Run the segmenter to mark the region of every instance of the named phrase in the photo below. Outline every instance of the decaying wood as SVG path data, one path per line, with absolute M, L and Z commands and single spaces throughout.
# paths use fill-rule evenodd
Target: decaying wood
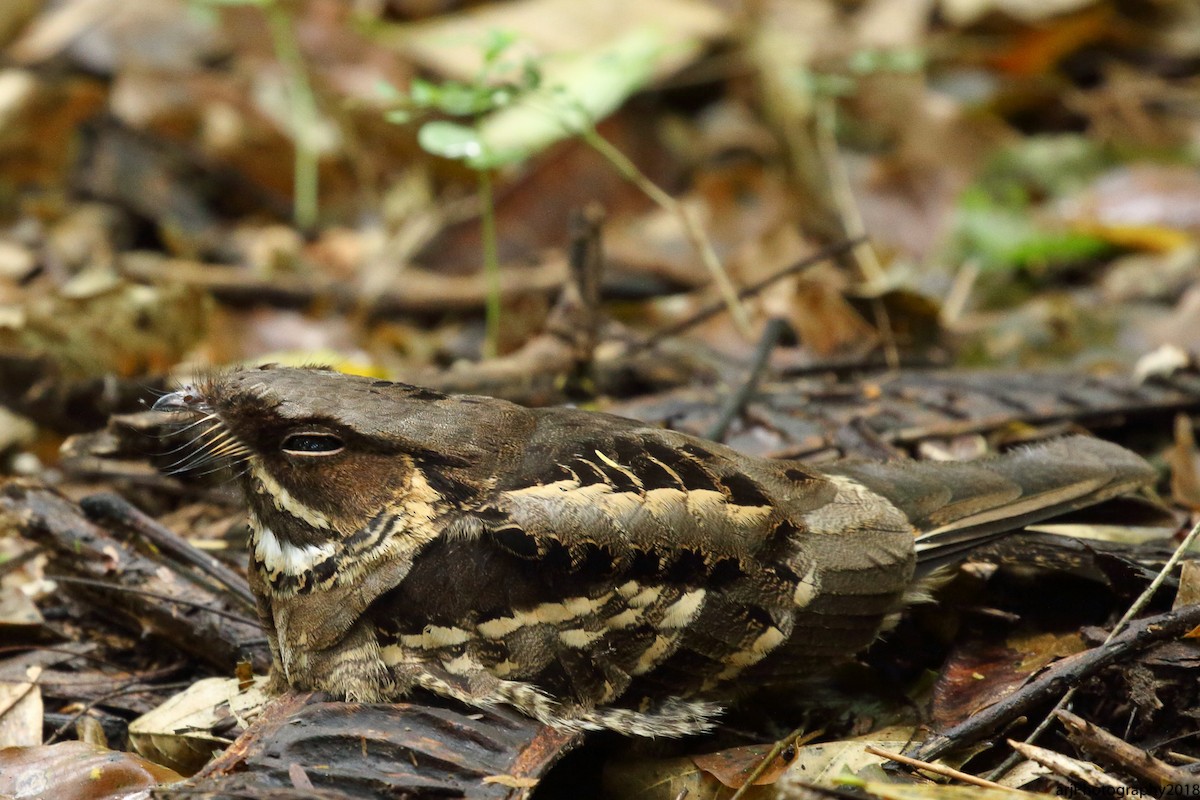
M 1039 746 L 1013 740 L 1008 740 L 1009 745 L 1022 757 L 1036 762 L 1046 767 L 1055 773 L 1084 785 L 1103 788 L 1122 796 L 1135 794 L 1134 788 L 1107 774 L 1100 767 L 1093 763 L 1072 758 L 1061 753 Z
M 264 304 L 287 307 L 306 307 L 318 301 L 326 303 L 336 310 L 382 317 L 410 314 L 441 314 L 449 312 L 476 311 L 484 307 L 487 296 L 486 282 L 481 275 L 441 275 L 414 267 L 396 267 L 396 283 L 382 292 L 368 293 L 350 284 L 329 277 L 294 274 L 258 276 L 240 267 L 166 258 L 148 253 L 128 253 L 120 259 L 121 274 L 135 280 L 148 282 L 167 281 L 205 289 L 221 301 L 235 305 Z M 522 296 L 553 294 L 562 284 L 567 268 L 563 260 L 553 256 L 536 266 L 501 270 L 501 296 L 506 302 Z
M 1099 727 L 1068 711 L 1060 710 L 1056 715 L 1067 730 L 1068 738 L 1080 748 L 1102 762 L 1135 776 L 1161 789 L 1173 785 L 1188 785 L 1200 782 L 1198 778 L 1190 772 L 1175 767 L 1154 757 L 1143 749 L 1135 746 Z
M 581 741 L 582 736 L 562 733 L 511 712 L 485 712 L 437 703 L 355 704 L 323 701 L 319 695 L 291 692 L 268 705 L 251 726 L 224 753 L 188 782 L 158 789 L 155 797 L 184 799 L 237 797 L 250 799 L 323 796 L 349 798 L 444 796 L 483 800 L 526 797 L 542 775 L 566 752 Z M 314 789 L 295 785 L 296 767 L 303 770 Z
M 146 407 L 146 400 L 165 388 L 166 380 L 162 377 L 149 377 L 135 380 L 111 376 L 85 378 L 68 375 L 54 359 L 22 352 L 0 352 L 0 404 L 48 428 L 67 433 L 91 430 L 104 426 L 111 415 L 136 411 Z
M 149 543 L 167 556 L 183 564 L 194 568 L 216 580 L 242 601 L 245 608 L 252 612 L 256 610 L 255 601 L 244 576 L 236 572 L 214 557 L 194 547 L 157 521 L 118 495 L 111 493 L 100 493 L 83 498 L 81 506 L 91 519 L 113 527 L 125 529 Z
M 65 590 L 96 608 L 114 611 L 114 620 L 139 633 L 149 632 L 170 642 L 173 647 L 219 669 L 230 672 L 239 661 L 248 660 L 263 673 L 271 663 L 262 630 L 237 602 L 197 581 L 189 580 L 160 561 L 150 559 L 87 518 L 79 506 L 38 482 L 12 480 L 0 486 L 0 517 L 7 528 L 43 547 L 50 559 L 48 575 L 57 578 Z
M 1068 423 L 1093 428 L 1117 428 L 1136 421 L 1141 429 L 1152 419 L 1162 416 L 1167 434 L 1175 411 L 1200 411 L 1200 374 L 1184 372 L 1140 384 L 1124 376 L 1090 376 L 1074 372 L 925 371 L 913 370 L 897 374 L 875 375 L 838 382 L 816 377 L 764 383 L 743 413 L 743 429 L 765 428 L 775 440 L 766 451 L 772 455 L 803 458 L 861 455 L 881 457 L 880 447 L 906 449 L 923 440 L 991 433 L 1016 421 L 1039 427 Z M 608 411 L 702 436 L 711 426 L 724 396 L 731 390 L 721 387 L 691 387 L 609 406 Z M 751 452 L 763 452 L 763 435 L 749 435 L 739 439 L 735 431 L 727 442 Z

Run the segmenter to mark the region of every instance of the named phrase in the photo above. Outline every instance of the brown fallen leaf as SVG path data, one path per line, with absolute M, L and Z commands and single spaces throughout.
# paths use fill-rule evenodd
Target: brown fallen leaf
M 126 797 L 134 792 L 182 780 L 178 773 L 132 754 L 119 752 L 77 741 L 69 741 L 51 745 L 0 749 L 0 796 L 25 797 L 53 797 L 57 800 L 104 800 Z
M 692 757 L 693 762 L 703 771 L 713 776 L 724 786 L 735 789 L 740 789 L 762 760 L 772 750 L 772 745 L 755 745 L 751 746 L 736 747 L 716 752 L 696 755 Z M 783 773 L 795 757 L 797 750 L 793 747 L 787 749 L 773 760 L 766 770 L 752 782 L 756 786 L 773 784 Z
M 1078 631 L 1063 633 L 1016 633 L 1003 643 L 974 640 L 963 642 L 947 660 L 934 690 L 933 717 L 938 726 L 945 727 L 955 724 L 1012 693 L 1043 667 L 1055 660 L 1086 649 Z
M 1171 482 L 1172 498 L 1176 503 L 1192 509 L 1200 509 L 1200 457 L 1197 453 L 1195 438 L 1191 420 L 1187 414 L 1177 414 L 1175 421 L 1175 431 L 1174 444 L 1165 456 L 1171 468 Z

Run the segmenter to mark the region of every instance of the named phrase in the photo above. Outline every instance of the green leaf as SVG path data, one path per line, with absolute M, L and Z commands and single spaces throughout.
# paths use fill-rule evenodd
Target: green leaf
M 542 80 L 542 72 L 539 64 L 531 58 L 523 63 L 521 85 L 523 89 L 530 90 L 536 90 L 541 86 Z
M 415 78 L 410 82 L 409 93 L 412 104 L 420 108 L 431 109 L 437 107 L 441 91 L 439 86 L 423 79 Z
M 850 71 L 858 75 L 868 75 L 884 72 L 900 73 L 915 72 L 925 68 L 927 60 L 926 54 L 918 48 L 897 48 L 893 49 L 861 49 L 854 52 L 847 63 Z
M 579 54 L 557 65 L 552 82 L 536 92 L 523 92 L 508 106 L 489 115 L 479 124 L 479 136 L 485 155 L 471 162 L 474 167 L 494 167 L 523 160 L 557 142 L 593 125 L 646 85 L 666 47 L 663 35 L 652 27 L 631 30 L 594 51 Z M 530 66 L 526 78 L 537 86 L 541 79 L 540 69 Z
M 473 162 L 485 156 L 485 150 L 474 128 L 451 122 L 438 120 L 425 123 L 418 132 L 418 142 L 423 149 L 431 154 L 454 160 Z
M 374 91 L 378 98 L 383 102 L 394 103 L 409 102 L 409 95 L 401 91 L 391 83 L 382 79 L 378 79 L 375 83 Z
M 454 116 L 475 116 L 493 109 L 491 97 L 492 89 L 486 86 L 467 85 L 451 81 L 447 81 L 441 85 L 440 94 L 437 99 L 436 108 L 444 113 Z
M 962 199 L 956 222 L 959 246 L 965 256 L 976 258 L 985 269 L 1001 270 L 1073 264 L 1104 255 L 1112 251 L 1112 244 L 1093 234 L 1077 231 L 1063 225 L 1040 220 L 1018 200 L 1014 205 L 1001 205 L 976 189 L 966 193 Z
M 501 55 L 513 45 L 517 39 L 516 33 L 512 31 L 499 29 L 490 29 L 488 33 L 488 37 L 484 47 L 484 59 L 485 69 L 499 59 Z
M 1079 134 L 1056 134 L 1025 137 L 995 153 L 984 167 L 977 183 L 994 197 L 1000 198 L 1014 186 L 1020 187 L 1026 196 L 1058 196 L 1087 187 L 1112 163 L 1112 157 L 1093 141 Z

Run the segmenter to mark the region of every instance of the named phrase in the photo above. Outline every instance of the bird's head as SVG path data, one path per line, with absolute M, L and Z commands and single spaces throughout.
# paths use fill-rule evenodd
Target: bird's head
M 408 498 L 418 482 L 432 498 L 453 490 L 457 472 L 489 456 L 488 438 L 469 435 L 478 427 L 462 424 L 463 400 L 418 387 L 337 373 L 326 369 L 267 367 L 210 374 L 158 399 L 153 408 L 189 414 L 186 453 L 175 469 L 194 472 L 228 465 L 240 476 L 251 510 L 260 522 L 296 544 L 315 544 L 352 535 L 382 511 Z

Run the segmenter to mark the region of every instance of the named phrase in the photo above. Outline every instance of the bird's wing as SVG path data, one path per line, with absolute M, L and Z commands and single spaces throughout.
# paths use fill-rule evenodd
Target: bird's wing
M 417 559 L 390 607 L 397 609 L 395 639 L 436 650 L 437 661 L 470 671 L 470 664 L 510 681 L 526 682 L 567 706 L 636 705 L 670 696 L 709 695 L 763 660 L 802 629 L 812 662 L 838 660 L 866 645 L 907 584 L 911 571 L 911 538 L 903 521 L 887 530 L 854 530 L 853 513 L 836 531 L 825 517 L 840 488 L 810 472 L 783 475 L 783 466 L 745 456 L 715 444 L 621 420 L 598 425 L 595 416 L 560 415 L 529 438 L 523 456 L 486 496 L 448 522 L 448 534 L 431 543 Z M 438 593 L 447 595 L 433 622 L 403 618 L 403 607 Z M 454 591 L 444 589 L 453 575 Z

